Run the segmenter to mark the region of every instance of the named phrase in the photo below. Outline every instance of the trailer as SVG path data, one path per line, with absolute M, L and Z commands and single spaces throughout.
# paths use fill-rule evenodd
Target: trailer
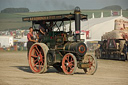
M 119 20 L 115 20 L 115 26 L 114 30 L 113 30 L 110 32 L 106 33 L 102 36 L 102 40 L 98 42 L 100 46 L 95 52 L 95 56 L 98 58 L 109 59 L 124 60 L 128 60 L 128 21 L 125 21 L 121 19 L 117 19 Z

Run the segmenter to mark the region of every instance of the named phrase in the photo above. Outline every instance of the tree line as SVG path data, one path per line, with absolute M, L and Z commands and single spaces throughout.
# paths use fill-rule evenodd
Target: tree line
M 2 10 L 1 9 L 1 13 L 20 13 L 29 12 L 29 9 L 27 8 L 6 8 Z

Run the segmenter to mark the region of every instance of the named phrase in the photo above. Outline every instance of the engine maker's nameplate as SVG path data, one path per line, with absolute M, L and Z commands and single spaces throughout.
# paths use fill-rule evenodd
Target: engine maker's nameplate
M 48 20 L 51 19 L 49 20 L 56 19 L 61 19 L 63 17 L 61 16 L 40 16 L 38 17 L 29 17 L 23 18 L 23 21 L 33 21 L 44 20 Z

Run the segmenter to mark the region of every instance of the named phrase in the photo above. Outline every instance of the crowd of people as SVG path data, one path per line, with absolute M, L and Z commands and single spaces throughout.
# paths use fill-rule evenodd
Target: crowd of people
M 50 31 L 52 31 L 53 23 L 54 22 L 47 23 L 44 21 L 41 23 L 40 23 L 38 27 L 38 31 L 32 31 L 34 30 L 33 27 L 28 28 L 30 29 L 24 30 L 18 30 L 20 29 L 16 30 L 12 30 L 4 31 L 0 31 L 0 36 L 13 36 L 14 39 L 19 39 L 25 36 L 27 36 L 27 38 L 28 42 L 24 42 L 14 41 L 14 46 L 8 47 L 9 48 L 4 48 L 4 50 L 9 50 L 7 49 L 12 50 L 24 50 L 24 49 L 29 51 L 30 47 L 36 42 L 41 42 L 41 40 L 42 40 L 44 35 L 45 35 Z M 27 43 L 26 47 L 23 45 Z
M 13 36 L 15 38 L 22 38 L 23 36 L 27 36 L 27 32 L 28 34 L 29 30 L 23 30 L 17 29 L 19 30 L 12 30 L 0 31 L 0 36 Z

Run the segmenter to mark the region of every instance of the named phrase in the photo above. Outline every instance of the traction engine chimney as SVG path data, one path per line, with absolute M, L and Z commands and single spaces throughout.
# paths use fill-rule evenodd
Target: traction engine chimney
M 80 29 L 81 31 L 80 26 L 80 16 L 81 12 L 79 7 L 76 7 L 74 11 L 75 17 L 75 28 L 76 36 L 76 40 L 80 40 Z

